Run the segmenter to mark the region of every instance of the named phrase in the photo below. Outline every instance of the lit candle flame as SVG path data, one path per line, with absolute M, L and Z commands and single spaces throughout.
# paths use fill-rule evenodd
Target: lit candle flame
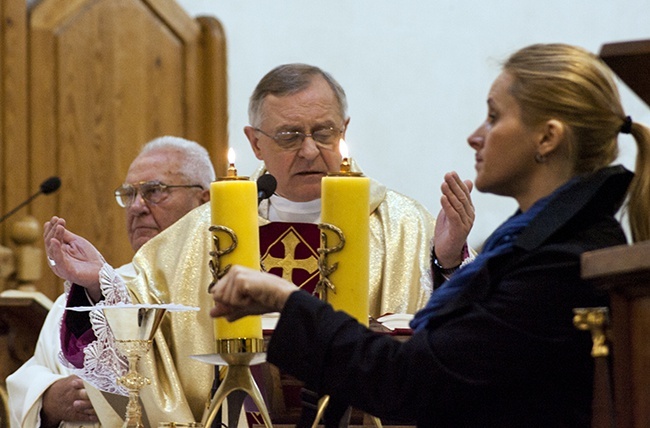
M 341 137 L 339 144 L 339 150 L 341 155 L 343 159 L 347 159 L 349 156 L 349 152 L 348 147 L 344 139 L 342 138 Z
M 235 165 L 235 153 L 234 148 L 230 147 L 227 154 L 229 163 L 229 166 L 227 172 L 227 176 L 230 177 L 236 177 L 237 175 L 237 171 Z

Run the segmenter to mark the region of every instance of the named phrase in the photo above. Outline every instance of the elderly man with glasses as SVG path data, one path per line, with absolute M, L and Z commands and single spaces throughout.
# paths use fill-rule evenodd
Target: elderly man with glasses
M 109 305 L 134 300 L 146 303 L 168 302 L 198 307 L 199 311 L 176 316 L 156 339 L 153 350 L 140 363 L 151 370 L 152 385 L 143 389 L 140 396 L 152 427 L 166 421 L 184 422 L 201 420 L 214 376 L 213 367 L 190 357 L 214 352 L 213 322 L 209 315 L 212 304 L 206 290 L 213 278 L 208 266 L 209 254 L 213 247 L 209 204 L 193 211 L 139 251 L 133 261 L 138 267 L 138 277 L 125 282 L 89 242 L 67 230 L 64 221 L 55 217 L 45 227 L 45 246 L 48 254 L 55 262 L 53 272 L 75 284 L 69 304 L 83 305 L 86 296 Z M 317 258 L 321 179 L 329 172 L 339 171 L 341 157 L 338 148 L 340 138 L 344 137 L 349 121 L 344 90 L 330 75 L 314 66 L 291 64 L 275 68 L 261 80 L 251 98 L 249 107 L 250 125 L 244 129 L 254 153 L 265 164 L 250 178 L 255 179 L 267 171 L 276 177 L 276 193 L 259 205 L 262 260 L 268 272 L 291 277 L 292 283 L 309 291 L 318 275 L 314 263 Z M 373 181 L 371 187 L 370 228 L 370 313 L 374 318 L 387 312 L 413 313 L 425 304 L 431 291 L 428 269 L 431 240 L 435 232 L 435 261 L 444 268 L 455 268 L 467 256 L 466 239 L 475 217 L 470 197 L 471 183 L 462 182 L 455 174 L 448 174 L 442 187 L 444 213 L 437 221 L 417 202 Z M 86 345 L 68 317 L 61 329 L 65 357 L 100 389 L 116 392 L 114 367 L 120 367 L 120 361 L 106 361 L 101 368 L 89 356 L 110 354 L 111 340 L 105 329 L 93 328 L 99 339 Z M 73 249 L 83 249 L 84 259 L 80 260 Z M 278 258 L 284 261 L 274 266 L 273 261 Z M 86 347 L 79 359 L 80 347 Z M 100 370 L 106 376 L 98 380 Z M 150 190 L 140 187 L 141 194 Z
M 347 113 L 346 95 L 340 84 L 328 73 L 315 66 L 303 64 L 286 64 L 275 68 L 265 75 L 257 85 L 250 99 L 248 112 L 250 124 L 244 131 L 257 158 L 263 161 L 262 167 L 254 174 L 253 179 L 266 171 L 277 179 L 276 193 L 259 205 L 259 215 L 271 223 L 261 229 L 262 250 L 264 266 L 272 273 L 291 278 L 294 283 L 311 292 L 318 278 L 300 281 L 299 274 L 306 276 L 299 259 L 290 265 L 299 267 L 292 272 L 284 272 L 279 266 L 274 273 L 272 261 L 264 260 L 265 255 L 278 253 L 274 245 L 286 231 L 277 223 L 318 223 L 320 216 L 321 179 L 330 172 L 339 172 L 341 160 L 339 141 L 344 138 L 350 119 Z M 373 180 L 371 186 L 370 217 L 371 238 L 369 315 L 376 317 L 386 313 L 413 313 L 424 305 L 431 291 L 431 285 L 427 275 L 429 248 L 434 232 L 435 220 L 423 206 L 414 200 L 389 189 Z M 437 257 L 447 268 L 461 264 L 466 234 L 472 226 L 474 213 L 467 188 L 464 218 L 464 228 L 454 239 L 443 243 L 437 249 Z M 314 243 L 314 247 L 318 247 L 320 233 L 314 224 L 302 233 L 301 240 Z
M 128 237 L 133 250 L 137 251 L 147 242 L 190 211 L 209 200 L 209 186 L 216 176 L 207 150 L 195 142 L 172 136 L 163 136 L 146 143 L 131 164 L 124 183 L 114 191 L 117 203 L 124 208 Z M 11 426 L 28 428 L 39 427 L 58 427 L 61 423 L 68 424 L 74 422 L 74 426 L 96 426 L 97 417 L 80 378 L 70 372 L 59 360 L 61 349 L 59 338 L 59 328 L 65 304 L 65 294 L 57 299 L 49 313 L 39 336 L 34 356 L 7 379 L 11 420 Z M 135 277 L 134 266 L 130 263 L 116 270 L 125 278 Z
M 304 258 L 287 263 L 292 249 L 281 236 L 299 231 L 301 241 L 311 243 L 314 255 L 319 244 L 319 231 L 316 225 L 320 217 L 321 179 L 329 173 L 339 171 L 342 158 L 339 149 L 339 142 L 344 137 L 350 121 L 345 92 L 339 83 L 328 73 L 315 66 L 303 64 L 287 64 L 274 68 L 261 79 L 250 98 L 248 114 L 250 123 L 244 130 L 254 153 L 263 164 L 254 177 L 266 171 L 274 176 L 278 182 L 275 194 L 260 204 L 259 214 L 270 222 L 260 229 L 263 262 L 267 271 L 289 279 L 305 290 L 313 293 L 318 277 L 307 277 Z M 389 313 L 414 313 L 426 303 L 432 288 L 428 273 L 430 246 L 434 234 L 435 220 L 421 204 L 371 179 L 370 222 L 370 263 L 369 314 L 374 317 Z M 457 180 L 458 193 L 466 197 L 462 208 L 467 210 L 463 218 L 464 225 L 459 234 L 437 246 L 437 258 L 450 268 L 458 266 L 467 255 L 465 239 L 473 222 L 474 213 L 466 184 Z M 332 396 L 326 417 L 327 426 L 338 426 L 339 409 Z M 309 426 L 316 412 L 303 412 L 301 425 Z M 303 400 L 316 404 L 314 395 L 303 390 Z M 282 262 L 273 264 L 281 253 Z M 292 272 L 287 272 L 287 266 L 293 266 Z

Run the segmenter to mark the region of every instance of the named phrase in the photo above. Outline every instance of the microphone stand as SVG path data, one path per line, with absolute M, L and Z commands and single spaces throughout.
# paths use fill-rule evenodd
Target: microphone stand
M 41 194 L 43 193 L 40 190 L 39 192 L 33 195 L 13 209 L 9 212 L 4 215 L 0 218 L 0 223 L 1 223 L 20 209 L 29 203 L 35 198 Z

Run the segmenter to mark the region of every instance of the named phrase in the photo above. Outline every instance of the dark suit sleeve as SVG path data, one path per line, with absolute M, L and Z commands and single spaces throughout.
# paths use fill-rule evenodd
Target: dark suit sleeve
M 323 394 L 333 394 L 376 416 L 390 415 L 393 420 L 403 413 L 405 419 L 413 419 L 413 407 L 403 405 L 416 400 L 400 400 L 389 408 L 381 408 L 386 400 L 385 391 L 390 387 L 391 395 L 399 396 L 398 390 L 403 389 L 405 393 L 415 395 L 410 385 L 415 381 L 408 376 L 422 370 L 415 370 L 419 365 L 430 366 L 425 343 L 418 346 L 418 342 L 426 339 L 425 335 L 418 339 L 414 338 L 404 345 L 389 336 L 375 334 L 343 312 L 336 312 L 327 304 L 303 292 L 294 292 L 288 301 L 273 334 L 268 351 L 268 361 L 306 382 L 306 386 Z M 418 357 L 414 351 L 423 355 Z
M 551 251 L 526 257 L 495 283 L 487 272 L 477 279 L 483 285 L 480 292 L 448 314 L 434 319 L 427 329 L 413 335 L 407 342 L 401 343 L 388 336 L 373 333 L 344 313 L 334 312 L 331 307 L 304 293 L 293 293 L 286 305 L 269 346 L 268 360 L 302 380 L 310 387 L 322 394 L 330 394 L 376 416 L 394 419 L 443 420 L 449 416 L 475 412 L 486 414 L 480 409 L 503 409 L 503 415 L 512 416 L 512 412 L 522 412 L 521 418 L 536 415 L 530 408 L 547 406 L 540 414 L 563 413 L 562 406 L 575 407 L 575 400 L 589 400 L 592 371 L 589 334 L 575 329 L 572 324 L 572 308 L 599 303 L 590 287 L 580 281 L 576 255 Z M 510 405 L 514 397 L 518 407 Z

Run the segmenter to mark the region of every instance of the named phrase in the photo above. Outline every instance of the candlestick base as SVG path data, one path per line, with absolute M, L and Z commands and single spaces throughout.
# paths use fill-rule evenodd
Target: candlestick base
M 323 395 L 319 400 L 317 406 L 317 411 L 316 416 L 312 424 L 311 428 L 317 428 L 321 420 L 325 414 L 326 409 L 329 404 L 330 400 L 330 395 Z M 374 426 L 378 428 L 382 428 L 383 426 L 380 419 L 372 415 L 368 415 L 370 419 Z M 349 420 L 349 412 L 347 417 Z
M 266 353 L 261 351 L 263 347 L 263 339 L 220 339 L 216 341 L 218 353 L 191 356 L 196 360 L 215 365 L 227 365 L 225 376 L 204 412 L 202 423 L 204 427 L 209 427 L 226 397 L 237 391 L 242 391 L 251 396 L 260 413 L 267 428 L 272 428 L 271 420 L 265 403 L 249 367 L 266 361 Z M 229 411 L 229 415 L 236 414 L 232 421 L 229 416 L 229 426 L 237 427 L 237 417 L 240 412 Z M 239 408 L 243 406 L 243 394 L 235 394 L 233 398 Z

